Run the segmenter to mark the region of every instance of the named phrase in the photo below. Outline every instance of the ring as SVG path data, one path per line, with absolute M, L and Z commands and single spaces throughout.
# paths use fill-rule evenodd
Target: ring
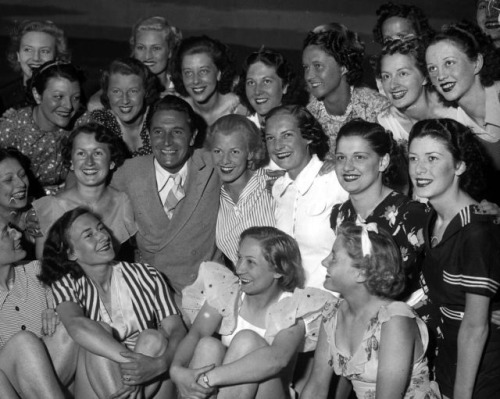
M 125 376 L 122 378 L 126 381 L 130 381 L 130 377 L 129 376 Z

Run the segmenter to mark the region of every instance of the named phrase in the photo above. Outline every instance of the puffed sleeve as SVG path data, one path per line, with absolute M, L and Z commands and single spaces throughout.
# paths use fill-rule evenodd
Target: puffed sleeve
M 64 302 L 74 302 L 83 307 L 79 297 L 77 284 L 75 280 L 68 274 L 52 284 L 52 288 L 54 299 L 54 307 L 56 307 L 60 304 Z
M 17 149 L 18 143 L 18 123 L 17 119 L 19 111 L 15 111 L 15 113 L 12 117 L 6 118 L 0 118 L 0 146 L 4 148 L 11 147 L 16 147 Z
M 200 266 L 197 279 L 193 284 L 183 289 L 182 294 L 182 306 L 184 311 L 193 323 L 205 300 L 211 307 L 215 308 L 222 317 L 222 321 L 221 326 L 218 332 L 222 335 L 230 335 L 236 326 L 238 308 L 239 288 L 238 278 L 226 267 L 215 262 L 203 262 Z
M 300 350 L 304 352 L 315 350 L 319 334 L 319 330 L 322 318 L 322 312 L 327 302 L 335 301 L 335 297 L 331 294 L 322 290 L 314 288 L 306 288 L 304 289 L 296 289 L 293 294 L 282 299 L 271 308 L 266 320 L 266 331 L 265 338 L 267 342 L 271 344 L 275 337 L 279 332 L 296 324 L 299 319 L 303 319 L 305 326 L 305 334 L 304 347 Z

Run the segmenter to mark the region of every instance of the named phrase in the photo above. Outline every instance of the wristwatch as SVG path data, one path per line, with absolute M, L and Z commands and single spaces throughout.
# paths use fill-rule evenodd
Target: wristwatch
M 210 383 L 208 376 L 207 377 L 206 373 L 201 374 L 202 380 L 209 388 L 213 388 Z

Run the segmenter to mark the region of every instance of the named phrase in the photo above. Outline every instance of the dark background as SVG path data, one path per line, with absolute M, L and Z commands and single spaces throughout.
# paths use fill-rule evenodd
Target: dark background
M 185 36 L 206 34 L 229 44 L 234 52 L 239 64 L 251 52 L 263 45 L 281 51 L 300 71 L 302 41 L 308 31 L 317 25 L 334 21 L 343 23 L 360 34 L 365 42 L 368 54 L 375 54 L 379 47 L 373 43 L 371 32 L 376 21 L 376 9 L 386 1 L 360 0 L 212 0 L 175 0 L 171 1 L 151 0 L 0 0 L 0 48 L 3 56 L 0 56 L 0 87 L 17 77 L 9 68 L 5 58 L 8 42 L 8 34 L 15 21 L 26 19 L 50 19 L 66 31 L 73 56 L 73 62 L 86 70 L 89 79 L 88 92 L 96 89 L 100 69 L 109 63 L 113 58 L 130 54 L 128 42 L 133 24 L 140 18 L 152 15 L 163 15 L 171 24 L 180 28 Z M 430 19 L 433 26 L 437 29 L 444 23 L 462 19 L 475 19 L 475 0 L 420 0 L 406 3 L 420 6 Z M 366 82 L 371 83 L 371 71 L 367 68 Z

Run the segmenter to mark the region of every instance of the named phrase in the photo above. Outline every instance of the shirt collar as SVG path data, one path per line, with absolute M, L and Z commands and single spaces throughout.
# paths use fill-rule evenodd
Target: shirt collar
M 299 174 L 295 180 L 292 180 L 287 172 L 284 176 L 280 178 L 276 181 L 274 190 L 278 196 L 282 196 L 288 187 L 293 183 L 300 195 L 305 195 L 312 185 L 316 176 L 317 176 L 323 164 L 319 159 L 315 153 L 311 158 L 310 162 L 306 166 Z
M 156 178 L 157 182 L 158 190 L 160 190 L 164 187 L 168 180 L 173 174 L 169 172 L 160 165 L 158 161 L 154 157 L 154 165 Z M 186 161 L 183 166 L 177 174 L 181 177 L 181 186 L 184 186 L 187 177 L 188 167 L 188 162 Z

